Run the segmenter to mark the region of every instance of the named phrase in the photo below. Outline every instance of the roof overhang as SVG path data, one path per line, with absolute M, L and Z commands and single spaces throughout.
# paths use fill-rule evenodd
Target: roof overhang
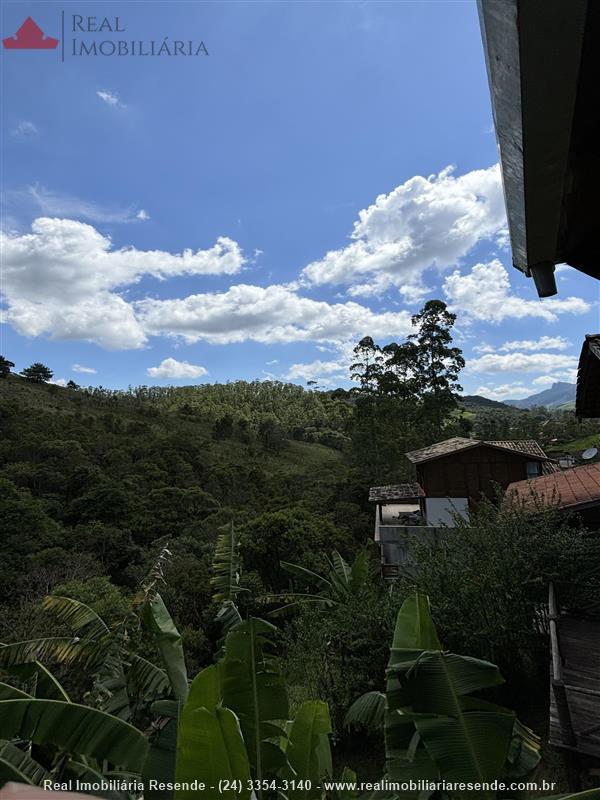
M 600 238 L 598 234 L 599 205 L 597 188 L 600 183 L 600 105 L 597 92 L 600 81 L 600 1 L 590 0 L 478 0 L 478 4 L 501 166 L 514 266 L 533 279 L 540 297 L 556 295 L 555 264 L 565 263 L 593 277 L 600 278 Z

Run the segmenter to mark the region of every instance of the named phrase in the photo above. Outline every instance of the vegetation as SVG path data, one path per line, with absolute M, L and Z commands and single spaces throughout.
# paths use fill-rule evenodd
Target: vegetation
M 452 343 L 453 316 L 440 301 L 431 301 L 413 318 L 414 332 L 405 342 L 380 345 L 367 336 L 355 347 L 352 390 L 319 391 L 271 381 L 182 387 L 131 387 L 126 391 L 48 384 L 53 372 L 39 363 L 17 376 L 9 359 L 0 359 L 0 504 L 4 547 L 0 573 L 0 681 L 0 777 L 39 784 L 44 776 L 130 775 L 169 780 L 256 779 L 256 797 L 271 800 L 270 782 L 309 774 L 312 785 L 289 790 L 292 800 L 322 797 L 314 787 L 333 776 L 380 778 L 387 757 L 387 775 L 447 776 L 525 774 L 539 757 L 536 739 L 511 713 L 484 703 L 514 705 L 527 724 L 546 718 L 548 646 L 543 608 L 548 580 L 556 580 L 561 599 L 577 609 L 588 609 L 600 593 L 598 533 L 584 530 L 576 520 L 486 501 L 470 519 L 445 532 L 439 548 L 417 552 L 418 569 L 391 584 L 380 579 L 367 486 L 414 478 L 404 452 L 457 434 L 490 439 L 534 438 L 559 452 L 598 439 L 597 423 L 576 424 L 571 412 L 511 409 L 457 396 L 463 354 Z M 462 658 L 443 651 L 430 621 L 428 595 L 443 641 Z M 74 735 L 52 738 L 60 719 L 68 719 Z M 481 742 L 473 735 L 476 717 L 484 726 Z M 330 791 L 330 798 L 349 800 L 356 794 Z M 164 798 L 146 791 L 145 800 Z M 509 679 L 501 686 L 498 669 Z

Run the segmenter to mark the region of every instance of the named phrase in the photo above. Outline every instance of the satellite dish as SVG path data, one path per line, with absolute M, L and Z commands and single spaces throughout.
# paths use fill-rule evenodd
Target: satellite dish
M 596 447 L 592 447 L 587 449 L 582 453 L 582 459 L 587 460 L 589 460 L 595 457 L 598 453 L 598 448 Z

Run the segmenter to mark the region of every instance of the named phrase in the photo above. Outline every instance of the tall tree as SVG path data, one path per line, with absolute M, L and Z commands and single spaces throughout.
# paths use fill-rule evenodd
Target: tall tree
M 8 376 L 12 368 L 16 365 L 11 361 L 0 355 L 0 378 L 4 378 Z
M 438 436 L 449 413 L 457 407 L 456 393 L 463 390 L 458 381 L 459 374 L 465 363 L 461 349 L 453 346 L 451 331 L 456 319 L 456 315 L 448 311 L 445 303 L 439 300 L 432 300 L 427 302 L 421 311 L 412 317 L 412 325 L 418 328 L 418 332 L 408 337 L 415 347 L 412 351 L 415 375 L 420 384 L 420 394 L 425 415 L 433 424 L 435 434 Z
M 51 380 L 54 374 L 52 370 L 45 365 L 39 362 L 35 362 L 31 366 L 24 369 L 21 373 L 21 375 L 31 382 L 38 383 L 45 383 Z

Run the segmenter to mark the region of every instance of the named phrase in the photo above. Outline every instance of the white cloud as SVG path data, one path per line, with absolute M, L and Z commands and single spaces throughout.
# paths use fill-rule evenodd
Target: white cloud
M 508 273 L 499 260 L 495 259 L 488 263 L 481 263 L 474 266 L 469 273 L 463 275 L 457 269 L 445 279 L 443 288 L 452 310 L 457 310 L 474 320 L 498 323 L 508 318 L 538 317 L 549 322 L 557 321 L 559 315 L 565 313 L 583 314 L 590 310 L 591 306 L 581 298 L 569 297 L 562 299 L 524 299 L 512 294 Z
M 146 221 L 150 219 L 150 216 L 145 209 L 141 208 L 138 212 L 137 211 L 136 218 L 142 221 Z
M 497 347 L 487 344 L 477 345 L 473 347 L 474 352 L 485 353 L 520 351 L 531 351 L 538 352 L 542 350 L 556 350 L 563 351 L 569 349 L 572 343 L 564 337 L 560 336 L 551 337 L 549 336 L 543 336 L 536 340 L 519 340 L 507 341 Z
M 11 136 L 18 139 L 30 139 L 39 136 L 39 130 L 33 122 L 25 120 L 21 120 L 10 132 Z
M 52 379 L 48 382 L 50 383 L 64 388 L 65 387 L 67 386 L 67 380 L 64 378 L 59 378 L 57 379 Z
M 540 376 L 534 379 L 532 383 L 537 387 L 549 386 L 558 381 L 562 381 L 571 383 L 575 383 L 577 379 L 577 368 L 571 369 L 563 372 L 559 372 L 552 374 Z
M 1 234 L 3 258 L 3 295 L 8 306 L 5 319 L 22 335 L 34 336 L 46 333 L 56 339 L 81 339 L 95 342 L 110 349 L 124 349 L 144 346 L 146 336 L 131 304 L 113 290 L 136 284 L 145 275 L 160 279 L 180 275 L 234 274 L 242 268 L 245 260 L 238 244 L 227 238 L 219 238 L 214 246 L 206 250 L 173 253 L 155 250 L 142 251 L 132 247 L 115 250 L 110 239 L 89 225 L 72 220 L 37 218 L 32 225 L 32 234 Z
M 340 360 L 324 361 L 317 360 L 309 363 L 300 363 L 292 364 L 284 377 L 289 380 L 305 379 L 305 381 L 322 379 L 325 375 L 337 374 L 340 379 L 348 380 L 348 366 L 341 358 Z
M 118 94 L 107 90 L 96 90 L 96 95 L 108 105 L 111 106 L 118 106 L 122 108 L 126 107 L 124 103 L 122 103 Z
M 468 372 L 479 373 L 524 372 L 528 373 L 541 372 L 547 373 L 551 371 L 570 369 L 576 368 L 577 360 L 576 356 L 560 355 L 549 353 L 526 353 L 512 352 L 507 354 L 486 354 L 476 359 L 468 360 L 466 368 Z
M 95 368 L 82 365 L 78 364 L 73 364 L 71 368 L 73 372 L 80 373 L 84 373 L 95 374 L 98 372 Z
M 136 304 L 139 318 L 147 333 L 180 336 L 190 343 L 201 339 L 216 344 L 225 344 L 250 340 L 266 343 L 301 341 L 336 343 L 365 335 L 394 337 L 406 334 L 412 329 L 408 311 L 376 313 L 366 307 L 353 302 L 334 304 L 299 296 L 287 286 L 275 285 L 263 287 L 242 284 L 231 286 L 226 292 L 198 294 L 181 299 L 165 300 L 146 299 Z
M 483 385 L 477 388 L 475 394 L 495 400 L 501 401 L 505 399 L 518 399 L 527 397 L 531 394 L 531 390 L 520 382 L 516 382 L 492 387 Z
M 207 375 L 208 371 L 203 366 L 190 364 L 186 361 L 178 361 L 173 358 L 167 358 L 162 361 L 159 366 L 147 368 L 147 373 L 152 377 L 166 379 L 197 378 Z
M 372 205 L 360 212 L 351 235 L 352 243 L 340 249 L 330 251 L 323 258 L 308 265 L 303 271 L 304 279 L 316 284 L 343 284 L 351 286 L 350 293 L 367 295 L 379 293 L 394 285 L 411 300 L 418 299 L 423 292 L 421 275 L 430 267 L 444 269 L 457 264 L 480 240 L 493 237 L 503 230 L 506 222 L 499 168 L 495 165 L 487 169 L 474 171 L 454 178 L 451 167 L 427 178 L 415 176 L 386 195 L 380 195 Z

